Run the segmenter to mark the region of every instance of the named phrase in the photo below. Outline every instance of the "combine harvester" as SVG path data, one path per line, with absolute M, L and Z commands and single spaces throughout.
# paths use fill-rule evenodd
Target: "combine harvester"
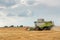
M 30 27 L 30 28 L 27 29 L 30 30 L 42 30 L 40 31 L 45 30 L 51 30 L 51 29 L 54 25 L 55 24 L 51 21 L 44 21 L 44 19 L 39 19 L 33 23 L 35 23 L 35 28 Z

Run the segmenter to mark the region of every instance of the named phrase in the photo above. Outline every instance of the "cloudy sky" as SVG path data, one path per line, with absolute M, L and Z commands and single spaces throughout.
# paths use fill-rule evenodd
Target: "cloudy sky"
M 19 25 L 30 26 L 34 26 L 34 23 L 33 22 L 40 18 L 44 18 L 46 20 L 50 20 L 54 21 L 55 25 L 60 25 L 60 0 L 0 0 L 0 26 L 2 26 L 9 25 L 7 26 L 12 25 L 16 25 L 14 26 Z

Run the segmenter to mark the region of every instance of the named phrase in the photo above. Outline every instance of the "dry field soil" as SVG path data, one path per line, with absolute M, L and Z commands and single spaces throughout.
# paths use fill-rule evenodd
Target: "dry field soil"
M 52 30 L 48 31 L 26 31 L 25 28 L 0 28 L 0 40 L 60 40 L 60 31 L 56 31 Z M 58 30 L 58 29 L 57 28 L 57 30 Z

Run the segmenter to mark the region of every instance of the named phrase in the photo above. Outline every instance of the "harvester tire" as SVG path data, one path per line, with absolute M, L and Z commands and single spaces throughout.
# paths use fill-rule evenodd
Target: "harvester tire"
M 50 30 L 50 27 L 44 27 L 43 30 Z

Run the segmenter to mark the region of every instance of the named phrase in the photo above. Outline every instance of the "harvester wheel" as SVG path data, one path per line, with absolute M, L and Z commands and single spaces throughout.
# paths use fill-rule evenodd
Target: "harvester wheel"
M 41 31 L 44 30 L 39 27 L 36 27 L 35 30 Z
M 50 30 L 50 27 L 44 27 L 43 30 Z

